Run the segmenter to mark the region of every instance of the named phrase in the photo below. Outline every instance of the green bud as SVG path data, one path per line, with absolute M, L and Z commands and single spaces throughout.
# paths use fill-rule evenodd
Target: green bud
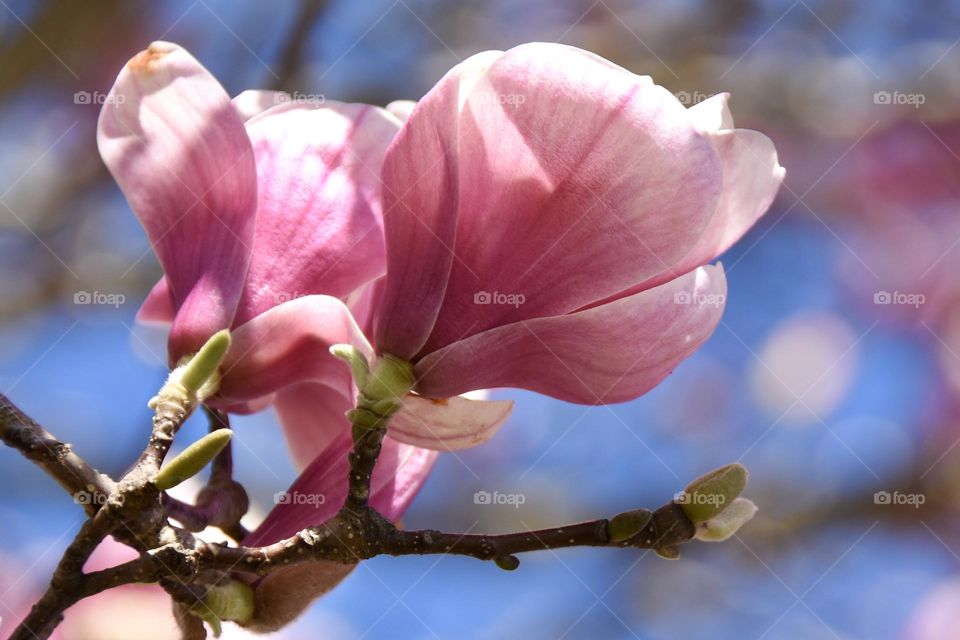
M 495 564 L 501 569 L 507 571 L 514 571 L 519 567 L 520 561 L 515 555 L 506 555 L 504 556 L 499 556 L 494 559 Z
M 741 527 L 752 519 L 758 510 L 756 505 L 747 498 L 737 498 L 723 511 L 713 518 L 697 525 L 697 531 L 695 536 L 698 540 L 712 542 L 724 541 L 738 531 Z
M 718 515 L 734 502 L 747 484 L 748 473 L 745 467 L 737 462 L 715 470 L 696 479 L 687 486 L 684 491 L 674 496 L 674 502 L 680 505 L 689 520 L 695 524 L 704 522 Z
M 415 382 L 415 378 L 412 363 L 385 353 L 378 361 L 367 382 L 362 388 L 363 393 L 372 401 L 376 402 L 383 400 L 400 398 L 410 391 Z
M 618 514 L 609 520 L 607 529 L 609 538 L 611 542 L 621 542 L 632 538 L 641 532 L 647 525 L 650 521 L 653 515 L 651 511 L 643 509 L 637 509 Z
M 184 367 L 179 380 L 182 385 L 192 392 L 199 394 L 202 388 L 216 374 L 228 351 L 231 343 L 230 331 L 224 329 L 212 335 L 201 348 Z
M 167 490 L 178 485 L 198 473 L 209 464 L 218 453 L 229 443 L 232 436 L 232 431 L 228 429 L 218 429 L 209 433 L 189 446 L 164 465 L 158 473 L 154 481 L 159 490 Z
M 254 590 L 247 584 L 237 580 L 231 580 L 223 584 L 213 586 L 208 589 L 202 600 L 193 606 L 189 611 L 209 623 L 216 637 L 220 637 L 222 620 L 234 621 L 243 624 L 248 622 L 254 617 L 255 609 Z
M 336 357 L 345 361 L 351 366 L 352 375 L 359 389 L 364 389 L 371 374 L 367 360 L 363 353 L 354 346 L 347 344 L 338 344 L 330 347 L 330 353 Z

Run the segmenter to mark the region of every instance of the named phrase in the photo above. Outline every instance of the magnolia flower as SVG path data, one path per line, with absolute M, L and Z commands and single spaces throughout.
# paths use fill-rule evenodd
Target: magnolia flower
M 386 110 L 364 105 L 291 101 L 271 92 L 246 92 L 233 101 L 207 70 L 179 46 L 158 41 L 127 63 L 103 105 L 97 139 L 104 160 L 143 226 L 165 273 L 140 310 L 139 320 L 170 323 L 169 356 L 171 366 L 193 353 L 216 331 L 230 327 L 233 345 L 222 368 L 218 395 L 209 401 L 232 411 L 250 412 L 274 403 L 287 434 L 295 464 L 306 469 L 290 492 L 326 496 L 322 508 L 296 503 L 281 505 L 245 543 L 266 544 L 328 519 L 342 503 L 347 484 L 346 455 L 351 436 L 344 412 L 353 406 L 355 391 L 348 369 L 328 352 L 331 344 L 367 342 L 356 320 L 365 324 L 369 285 L 385 271 L 378 175 L 385 151 L 401 124 Z M 437 454 L 387 437 L 374 476 L 370 502 L 390 519 L 398 519 L 428 474 Z M 305 583 L 300 596 L 313 599 L 349 572 L 342 565 L 310 564 L 313 589 Z M 355 302 L 356 321 L 342 299 Z
M 708 338 L 721 317 L 727 287 L 722 266 L 703 266 L 733 244 L 769 207 L 784 175 L 771 140 L 757 132 L 735 128 L 723 94 L 686 109 L 666 90 L 591 53 L 556 44 L 526 44 L 507 51 L 476 54 L 450 71 L 415 107 L 385 155 L 382 173 L 387 273 L 374 327 L 376 349 L 414 363 L 419 395 L 443 399 L 474 389 L 518 386 L 579 404 L 623 402 L 649 391 Z

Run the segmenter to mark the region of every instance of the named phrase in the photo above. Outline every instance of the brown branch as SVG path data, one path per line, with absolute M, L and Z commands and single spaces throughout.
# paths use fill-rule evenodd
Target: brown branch
M 95 513 L 104 502 L 114 487 L 114 481 L 106 475 L 99 472 L 73 451 L 71 446 L 60 441 L 9 401 L 6 397 L 0 394 L 0 439 L 7 445 L 19 451 L 28 459 L 35 463 L 54 479 L 83 506 L 89 515 Z

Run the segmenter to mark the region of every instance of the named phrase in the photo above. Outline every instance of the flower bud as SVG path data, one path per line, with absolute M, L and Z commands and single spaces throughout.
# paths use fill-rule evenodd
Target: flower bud
M 337 344 L 330 347 L 329 351 L 332 355 L 345 361 L 350 365 L 353 378 L 360 389 L 365 387 L 370 376 L 370 372 L 369 365 L 366 358 L 362 352 L 354 346 L 347 344 Z
M 733 503 L 746 486 L 748 475 L 746 468 L 738 463 L 733 463 L 717 469 L 698 478 L 689 484 L 684 491 L 676 495 L 674 500 L 682 509 L 691 522 L 696 525 L 715 517 Z
M 232 433 L 231 429 L 218 429 L 207 434 L 189 446 L 164 465 L 158 473 L 154 481 L 157 487 L 162 491 L 172 488 L 197 474 L 210 463 L 213 459 L 231 441 Z
M 385 353 L 379 360 L 365 383 L 361 388 L 361 392 L 366 402 L 376 411 L 390 408 L 412 389 L 415 379 L 412 363 Z
M 742 526 L 752 519 L 758 510 L 753 502 L 745 498 L 737 498 L 725 509 L 713 518 L 698 524 L 695 536 L 698 540 L 713 542 L 726 540 L 739 530 Z
M 191 613 L 204 620 L 210 625 L 215 637 L 219 637 L 221 633 L 221 621 L 225 620 L 237 622 L 242 625 L 248 622 L 254 617 L 255 609 L 254 590 L 247 584 L 237 580 L 229 580 L 228 582 L 210 587 L 201 601 L 191 608 Z
M 611 518 L 607 526 L 608 536 L 611 542 L 621 542 L 632 538 L 641 532 L 651 520 L 653 515 L 651 511 L 644 509 L 637 509 L 621 513 Z

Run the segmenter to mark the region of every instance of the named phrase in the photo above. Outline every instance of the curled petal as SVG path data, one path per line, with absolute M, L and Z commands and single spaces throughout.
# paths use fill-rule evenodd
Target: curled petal
M 686 110 L 673 95 L 652 82 L 575 48 L 551 44 L 528 44 L 493 57 L 488 52 L 454 69 L 418 104 L 388 153 L 384 164 L 385 200 L 397 193 L 396 208 L 416 215 L 386 216 L 389 272 L 385 301 L 403 297 L 409 288 L 434 287 L 405 301 L 428 315 L 433 294 L 444 298 L 421 356 L 481 331 L 526 319 L 568 313 L 609 297 L 670 268 L 691 250 L 714 210 L 723 183 L 720 160 L 708 137 L 694 126 Z M 397 262 L 440 265 L 454 250 L 445 287 L 440 268 L 422 283 L 417 268 L 394 269 L 393 235 L 418 249 Z M 523 295 L 521 304 L 478 304 L 476 296 L 485 292 Z M 378 325 L 401 324 L 413 312 L 386 308 Z M 456 232 L 443 234 L 421 220 L 456 219 Z M 402 346 L 406 351 L 418 345 L 408 337 Z M 380 346 L 390 352 L 400 337 Z M 431 153 L 422 152 L 423 144 L 432 145 Z
M 322 383 L 350 397 L 352 385 L 349 368 L 328 352 L 331 345 L 338 344 L 353 344 L 369 358 L 373 355 L 372 350 L 347 308 L 340 300 L 329 296 L 314 295 L 293 300 L 272 308 L 232 332 L 232 345 L 222 366 L 223 378 L 218 396 L 221 402 L 230 403 L 245 402 L 303 382 Z
M 595 307 L 565 315 L 528 320 L 486 331 L 430 354 L 415 366 L 419 381 L 416 390 L 427 397 L 448 397 L 473 389 L 500 387 L 518 387 L 540 392 L 562 400 L 584 404 L 604 404 L 629 400 L 645 393 L 655 386 L 709 337 L 721 317 L 726 293 L 726 283 L 722 267 L 708 265 L 658 287 Z
M 137 313 L 137 321 L 145 323 L 168 324 L 172 323 L 176 314 L 176 310 L 166 277 L 162 277 L 154 286 L 148 294 Z
M 119 75 L 103 107 L 98 124 L 98 143 L 101 155 L 140 220 L 166 274 L 174 306 L 178 309 L 171 333 L 170 360 L 197 349 L 213 332 L 230 326 L 240 294 L 253 241 L 256 198 L 256 178 L 252 148 L 238 114 L 221 86 L 192 56 L 174 44 L 156 42 L 129 61 Z
M 472 447 L 481 444 L 491 438 L 507 420 L 514 406 L 513 401 L 495 401 L 473 400 L 458 396 L 441 399 L 431 399 L 409 394 L 403 400 L 401 408 L 390 420 L 389 431 L 391 437 L 401 442 L 429 449 L 451 451 Z
M 728 106 L 730 93 L 719 93 L 697 103 L 688 109 L 688 113 L 694 122 L 695 126 L 704 132 L 711 133 L 734 128 L 734 121 Z
M 304 528 L 321 524 L 337 513 L 347 495 L 348 455 L 352 447 L 352 438 L 349 431 L 345 431 L 326 447 L 322 453 L 313 460 L 288 490 L 285 497 L 278 497 L 277 504 L 261 525 L 244 540 L 245 545 L 265 545 L 290 536 Z M 370 504 L 389 520 L 396 520 L 401 516 L 427 477 L 437 456 L 436 452 L 400 443 L 388 436 L 383 441 L 382 450 L 372 477 Z
M 355 405 L 351 397 L 343 394 L 341 390 L 317 383 L 302 383 L 285 389 L 277 393 L 274 405 L 285 433 L 289 451 L 297 469 L 302 470 L 318 455 L 325 450 L 336 437 L 350 429 L 350 425 L 344 414 Z
M 397 100 L 388 104 L 385 108 L 389 112 L 402 122 L 406 121 L 416 106 L 416 102 L 411 100 Z
M 286 92 L 265 90 L 246 90 L 234 97 L 232 101 L 242 120 L 246 121 L 263 112 L 282 103 L 290 101 L 290 96 Z
M 380 169 L 384 153 L 400 127 L 396 119 L 383 110 L 366 105 L 331 103 L 320 105 L 305 103 L 286 103 L 262 113 L 246 125 L 257 158 L 258 202 L 256 237 L 244 293 L 235 321 L 238 325 L 280 303 L 301 296 L 320 293 L 341 298 L 385 272 L 380 201 Z

